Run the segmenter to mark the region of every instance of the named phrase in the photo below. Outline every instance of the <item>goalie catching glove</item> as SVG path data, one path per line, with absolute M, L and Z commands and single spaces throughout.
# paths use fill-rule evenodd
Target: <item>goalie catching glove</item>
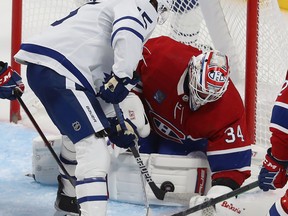
M 118 77 L 112 72 L 110 76 L 106 78 L 103 84 L 100 88 L 100 93 L 99 91 L 100 96 L 104 101 L 108 103 L 117 104 L 124 100 L 124 99 L 128 94 L 130 90 L 134 87 L 139 80 L 137 76 L 132 79 L 128 78 L 129 77 L 121 78 Z
M 109 139 L 112 143 L 121 148 L 127 148 L 135 146 L 135 142 L 137 142 L 139 136 L 137 132 L 137 128 L 129 119 L 125 119 L 125 121 L 124 122 L 127 129 L 128 130 L 122 130 L 122 129 L 116 118 L 111 118 L 113 119 L 109 119 L 111 127 L 111 131 L 108 136 Z
M 258 176 L 259 186 L 263 191 L 274 190 L 277 188 L 283 188 L 286 184 L 288 179 L 287 176 L 287 171 L 288 161 L 280 161 L 275 158 L 271 153 L 271 149 L 270 147 L 267 151 L 263 165 Z
M 215 206 L 211 206 L 198 211 L 194 213 L 189 214 L 189 216 L 232 216 L 241 215 L 242 210 L 243 209 L 238 206 L 236 197 L 232 197 L 234 198 L 231 198 L 216 204 Z M 215 198 L 227 193 L 231 192 L 233 190 L 229 187 L 220 185 L 216 185 L 212 187 L 211 187 L 206 196 L 199 196 L 201 195 L 194 196 L 190 199 L 190 203 L 189 204 L 190 208 L 203 203 L 210 200 L 211 198 Z
M 0 98 L 4 99 L 15 100 L 16 98 L 15 91 L 17 88 L 17 93 L 20 97 L 23 93 L 24 89 L 24 84 L 23 84 L 21 76 L 9 66 L 8 65 L 8 64 L 1 61 L 0 62 Z

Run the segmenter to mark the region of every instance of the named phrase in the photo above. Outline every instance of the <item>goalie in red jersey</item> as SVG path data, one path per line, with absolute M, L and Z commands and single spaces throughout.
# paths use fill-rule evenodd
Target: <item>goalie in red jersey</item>
M 140 153 L 152 153 L 186 155 L 194 151 L 201 151 L 206 154 L 212 174 L 212 186 L 206 196 L 195 196 L 190 201 L 190 207 L 200 203 L 209 198 L 213 198 L 239 188 L 250 175 L 251 155 L 251 142 L 246 127 L 244 106 L 241 98 L 230 77 L 228 57 L 222 53 L 214 51 L 203 53 L 194 47 L 185 45 L 165 36 L 151 39 L 145 44 L 143 59 L 139 64 L 137 70 L 142 80 L 134 89 L 143 102 L 152 130 L 148 138 L 140 140 Z M 240 209 L 236 214 L 237 204 L 233 204 L 235 208 L 225 208 L 221 203 L 216 205 L 216 211 L 212 206 L 209 211 L 213 214 L 222 215 L 239 214 Z M 195 214 L 206 215 L 204 211 L 200 211 Z M 233 203 L 233 198 L 227 201 Z

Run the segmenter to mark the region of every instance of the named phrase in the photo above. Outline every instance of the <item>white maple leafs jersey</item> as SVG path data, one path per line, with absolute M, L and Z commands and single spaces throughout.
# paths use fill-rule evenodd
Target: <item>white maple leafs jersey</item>
M 154 7 L 150 4 L 149 0 L 98 0 L 100 1 L 85 4 L 62 19 L 56 21 L 45 31 L 39 35 L 33 37 L 22 43 L 19 52 L 14 56 L 17 62 L 24 64 L 30 63 L 39 64 L 50 68 L 62 75 L 88 89 L 96 93 L 102 84 L 105 74 L 110 74 L 112 70 L 119 78 L 127 77 L 132 78 L 133 72 L 142 56 L 143 45 L 150 36 L 157 23 L 158 15 Z

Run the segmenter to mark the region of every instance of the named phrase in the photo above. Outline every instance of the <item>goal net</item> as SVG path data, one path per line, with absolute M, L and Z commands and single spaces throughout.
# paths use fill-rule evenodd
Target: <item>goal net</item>
M 236 85 L 243 99 L 247 113 L 247 122 L 252 138 L 258 144 L 266 147 L 269 143 L 270 134 L 269 129 L 269 124 L 273 103 L 279 91 L 284 80 L 287 69 L 287 52 L 288 46 L 287 21 L 285 22 L 283 15 L 280 10 L 277 0 L 174 0 L 167 22 L 163 25 L 157 26 L 152 36 L 153 38 L 161 35 L 165 35 L 186 44 L 195 46 L 204 51 L 212 49 L 216 49 L 227 54 L 230 59 L 232 79 Z M 83 4 L 84 0 L 22 0 L 22 40 L 40 32 L 55 20 L 67 15 L 71 9 L 72 10 Z M 28 89 L 22 98 L 26 102 L 32 113 L 37 119 L 47 115 L 42 106 L 32 92 Z M 22 112 L 22 119 L 26 118 L 25 113 Z

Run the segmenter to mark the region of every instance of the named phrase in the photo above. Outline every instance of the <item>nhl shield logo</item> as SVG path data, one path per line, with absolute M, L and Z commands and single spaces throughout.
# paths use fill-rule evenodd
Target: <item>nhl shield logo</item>
M 72 122 L 72 126 L 75 131 L 79 131 L 81 128 L 81 124 L 77 121 L 73 123 Z

